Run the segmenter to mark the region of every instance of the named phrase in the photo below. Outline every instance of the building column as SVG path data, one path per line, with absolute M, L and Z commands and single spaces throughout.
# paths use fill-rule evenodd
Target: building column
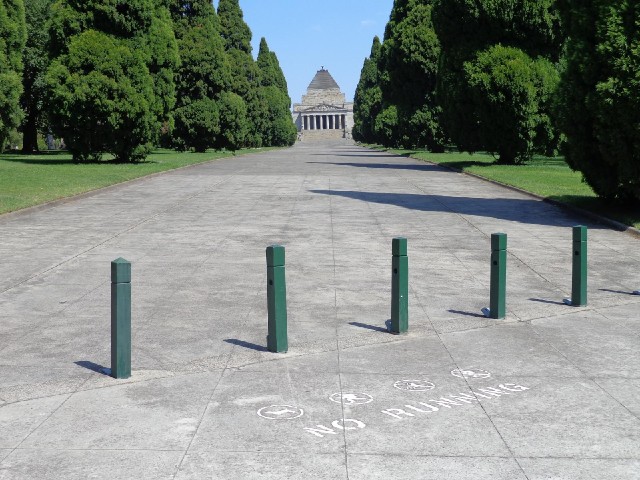
M 346 129 L 346 115 L 341 115 L 341 121 L 343 130 L 344 129 Z
M 334 115 L 334 124 L 336 129 L 340 129 L 340 126 L 339 115 L 335 114 L 337 115 Z

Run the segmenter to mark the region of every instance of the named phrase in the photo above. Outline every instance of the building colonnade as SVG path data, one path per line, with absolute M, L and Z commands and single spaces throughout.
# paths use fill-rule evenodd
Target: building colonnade
M 335 130 L 344 129 L 346 124 L 346 114 L 302 114 L 301 124 L 302 130 Z

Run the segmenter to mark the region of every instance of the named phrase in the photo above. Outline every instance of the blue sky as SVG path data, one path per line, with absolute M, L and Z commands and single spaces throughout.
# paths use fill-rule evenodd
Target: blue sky
M 374 35 L 378 35 L 381 39 L 392 8 L 393 0 L 239 0 L 245 19 L 253 34 L 254 58 L 257 54 L 260 38 L 265 37 L 270 49 L 276 53 L 288 83 L 289 93 L 293 102 L 300 102 L 302 95 L 318 69 L 324 66 L 332 75 L 346 95 L 352 101 L 364 59 L 369 55 Z M 218 5 L 218 0 L 214 0 L 214 5 Z

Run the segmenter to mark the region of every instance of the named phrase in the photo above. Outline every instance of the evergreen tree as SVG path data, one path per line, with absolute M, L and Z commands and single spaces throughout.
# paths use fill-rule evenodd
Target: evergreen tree
M 471 152 L 485 150 L 500 154 L 500 162 L 511 163 L 527 159 L 533 151 L 549 151 L 557 141 L 557 135 L 549 129 L 550 99 L 558 76 L 550 72 L 560 55 L 563 37 L 554 0 L 437 0 L 434 5 L 433 21 L 442 49 L 438 75 L 437 98 L 443 110 L 441 118 L 445 129 L 458 148 Z M 506 119 L 518 119 L 518 124 L 498 123 Z M 516 54 L 513 49 L 518 49 L 526 55 Z
M 475 61 L 465 63 L 465 75 L 468 91 L 474 106 L 474 112 L 478 121 L 477 132 L 483 143 L 483 148 L 498 155 L 501 162 L 508 163 L 520 163 L 530 158 L 538 145 L 538 150 L 552 143 L 554 134 L 549 113 L 551 96 L 556 89 L 559 79 L 558 71 L 550 62 L 543 58 L 532 59 L 520 49 L 495 45 L 479 53 Z
M 440 53 L 440 46 L 431 21 L 432 0 L 396 0 L 386 27 L 379 63 L 383 110 L 395 105 L 397 114 L 397 126 L 391 129 L 395 133 L 393 138 L 380 137 L 384 144 L 391 145 L 401 145 L 407 147 L 426 147 L 433 151 L 442 151 L 444 146 L 444 137 L 439 124 L 440 112 L 435 98 L 437 66 Z M 386 115 L 388 121 L 393 116 Z
M 200 152 L 212 147 L 227 147 L 221 139 L 221 133 L 230 127 L 220 121 L 220 102 L 222 93 L 228 89 L 231 81 L 229 64 L 219 32 L 219 22 L 213 5 L 207 0 L 196 0 L 189 2 L 173 2 L 171 10 L 178 40 L 181 62 L 177 75 L 178 102 L 175 113 L 176 119 L 176 127 L 173 140 L 178 148 L 186 149 L 191 148 Z
M 156 119 L 148 99 L 153 98 L 153 84 L 142 55 L 114 37 L 95 30 L 88 30 L 71 38 L 68 53 L 53 61 L 48 70 L 46 79 L 51 93 L 49 109 L 54 131 L 63 138 L 75 161 L 96 161 L 101 159 L 104 152 L 112 153 L 119 162 L 143 160 L 151 149 Z
M 46 94 L 45 72 L 50 63 L 47 49 L 48 35 L 47 29 L 42 27 L 48 22 L 50 8 L 53 0 L 29 0 L 25 5 L 27 33 L 27 39 L 23 54 L 24 69 L 22 78 L 23 90 L 21 104 L 25 117 L 22 125 L 23 139 L 22 152 L 27 153 L 38 150 L 37 133 L 45 127 L 43 105 Z
M 368 143 L 376 143 L 379 141 L 375 134 L 375 120 L 382 108 L 382 92 L 380 86 L 378 66 L 381 48 L 380 39 L 376 36 L 373 41 L 370 56 L 365 59 L 361 72 L 360 78 L 355 92 L 354 101 L 354 119 L 353 136 L 355 140 Z
M 575 169 L 581 171 L 586 181 L 597 194 L 609 200 L 621 202 L 640 201 L 640 7 L 637 2 L 602 0 L 583 2 L 560 0 L 563 23 L 567 29 L 566 66 L 562 74 L 559 107 L 560 127 L 567 137 L 566 148 L 567 162 Z
M 286 80 L 279 64 L 276 54 L 269 50 L 266 40 L 262 37 L 257 61 L 260 71 L 260 86 L 257 91 L 261 106 L 260 110 L 264 115 L 261 122 L 262 126 L 260 131 L 263 145 L 274 146 L 288 146 L 294 144 L 297 134 L 297 130 L 293 122 L 290 110 L 291 101 L 288 95 Z
M 154 96 L 150 105 L 156 115 L 161 126 L 160 134 L 167 144 L 174 126 L 174 110 L 176 106 L 177 87 L 175 79 L 180 60 L 178 45 L 169 8 L 171 0 L 156 0 L 156 10 L 147 36 L 143 37 L 145 41 L 145 50 L 148 51 L 147 64 L 153 82 Z
M 71 0 L 58 0 L 52 7 L 52 16 L 49 29 L 51 54 L 55 57 L 48 70 L 46 78 L 51 94 L 48 100 L 48 108 L 54 131 L 63 138 L 76 161 L 100 159 L 105 152 L 112 153 L 118 161 L 140 161 L 149 153 L 163 126 L 170 123 L 170 112 L 175 100 L 173 73 L 177 59 L 175 42 L 165 0 L 94 0 L 82 2 Z
M 23 67 L 22 54 L 26 39 L 25 7 L 22 0 L 0 0 L 0 152 L 4 147 L 9 133 L 18 126 L 22 118 L 22 113 L 19 102 L 23 88 L 21 79 Z
M 248 25 L 244 22 L 243 13 L 239 5 L 239 0 L 220 0 L 217 13 L 222 27 L 221 35 L 225 44 L 226 51 L 238 50 L 246 54 L 251 55 L 252 49 L 251 45 L 252 33 Z
M 249 129 L 243 146 L 258 147 L 262 145 L 262 131 L 264 127 L 263 119 L 266 115 L 263 102 L 258 95 L 258 87 L 261 81 L 259 69 L 251 54 L 252 50 L 251 43 L 252 34 L 250 29 L 244 21 L 242 11 L 237 0 L 219 0 L 218 15 L 221 26 L 221 34 L 230 63 L 231 69 L 231 91 L 241 97 L 246 105 Z
M 288 95 L 288 87 L 285 76 L 280 67 L 278 59 L 274 51 L 270 51 L 264 36 L 261 39 L 257 60 L 257 64 L 261 71 L 261 80 L 260 84 L 263 86 L 276 86 L 283 92 Z

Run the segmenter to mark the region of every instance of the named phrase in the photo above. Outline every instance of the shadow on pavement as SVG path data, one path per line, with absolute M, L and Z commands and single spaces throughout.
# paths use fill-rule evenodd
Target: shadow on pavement
M 530 302 L 531 301 L 548 304 L 563 305 L 565 305 L 565 303 L 561 301 L 548 300 L 544 299 L 536 298 L 529 298 Z
M 385 322 L 386 327 L 381 327 L 367 324 L 359 322 L 349 322 L 349 325 L 351 325 L 362 328 L 366 329 L 380 332 L 387 333 L 389 332 L 390 323 L 390 319 Z
M 486 318 L 485 315 L 477 313 L 464 311 L 456 310 L 451 310 L 451 309 L 447 311 L 454 314 L 457 314 L 466 316 L 482 318 Z
M 607 289 L 601 288 L 600 291 L 612 293 L 628 295 L 637 295 L 632 291 L 623 291 L 619 290 Z
M 106 375 L 104 371 L 107 367 L 102 366 L 93 362 L 84 360 L 86 361 L 80 361 L 74 362 L 75 364 L 79 366 L 100 374 Z
M 332 153 L 313 153 L 309 155 L 314 156 L 319 156 L 342 157 L 359 157 L 364 158 L 368 157 L 375 158 L 393 158 L 400 159 L 405 156 L 383 153 L 377 154 L 363 153 L 355 152 L 353 153 L 342 153 L 338 154 Z M 331 164 L 353 166 L 365 166 L 364 164 L 360 164 L 356 163 L 352 164 L 335 162 L 326 162 L 327 164 Z M 315 162 L 306 162 L 309 163 L 317 163 Z M 319 163 L 325 163 L 323 162 L 316 162 Z
M 557 215 L 549 215 L 549 206 L 538 200 L 517 198 L 481 198 L 439 195 L 354 191 L 319 190 L 310 190 L 311 193 L 345 197 L 366 202 L 398 206 L 413 210 L 439 212 L 450 212 L 465 215 L 473 215 L 530 224 L 570 227 L 576 224 L 576 219 L 569 218 L 559 211 Z M 591 228 L 604 228 L 592 224 Z
M 399 164 L 377 163 L 363 163 L 341 162 L 306 162 L 309 164 L 320 164 L 331 165 L 346 166 L 366 168 L 377 169 L 392 169 L 403 170 L 426 171 L 447 171 L 437 166 L 430 164 Z M 356 155 L 331 155 L 334 156 L 358 156 Z
M 257 351 L 266 352 L 269 350 L 264 346 L 248 342 L 237 339 L 225 339 L 224 342 L 239 346 Z

